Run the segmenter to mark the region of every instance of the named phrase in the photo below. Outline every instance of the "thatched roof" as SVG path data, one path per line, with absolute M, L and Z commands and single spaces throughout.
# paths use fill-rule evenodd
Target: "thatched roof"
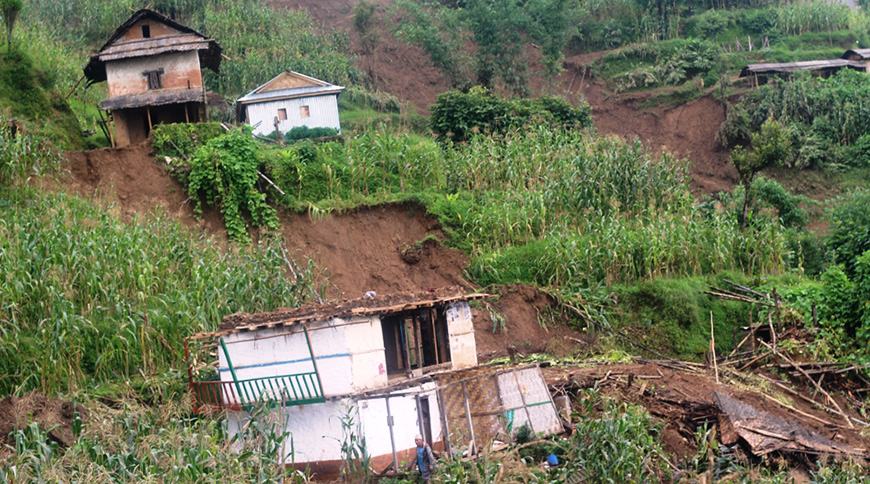
M 220 324 L 219 331 L 194 335 L 192 339 L 204 339 L 239 332 L 278 327 L 286 327 L 308 322 L 328 320 L 334 318 L 344 318 L 377 314 L 392 314 L 422 308 L 433 307 L 455 302 L 487 298 L 489 294 L 468 294 L 461 287 L 449 287 L 426 291 L 379 295 L 324 304 L 308 304 L 295 308 L 281 308 L 274 311 L 250 314 L 238 313 L 226 316 Z
M 197 51 L 199 55 L 201 66 L 218 72 L 221 59 L 222 47 L 214 40 L 161 14 L 148 9 L 143 9 L 136 12 L 115 30 L 100 50 L 93 55 L 84 70 L 84 74 L 88 79 L 90 84 L 106 80 L 105 62 L 128 58 L 143 57 L 172 52 Z M 175 30 L 178 34 L 122 41 L 123 35 L 141 20 L 150 20 L 159 22 Z
M 849 68 L 862 71 L 865 70 L 865 64 L 859 62 L 842 59 L 833 59 L 831 60 L 819 60 L 798 62 L 784 63 L 750 64 L 743 68 L 740 73 L 740 77 L 746 77 L 752 74 L 761 75 L 765 74 L 786 73 L 790 73 L 798 71 L 811 71 L 826 70 L 835 71 L 844 68 Z

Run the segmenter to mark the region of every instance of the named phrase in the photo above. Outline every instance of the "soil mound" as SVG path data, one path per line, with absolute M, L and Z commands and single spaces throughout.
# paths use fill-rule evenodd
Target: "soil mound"
M 361 297 L 370 290 L 380 294 L 419 291 L 458 285 L 470 290 L 476 289 L 461 274 L 469 258 L 461 252 L 441 246 L 433 238 L 442 238 L 443 234 L 438 223 L 414 206 L 401 204 L 363 208 L 349 213 L 333 214 L 317 221 L 303 214 L 287 214 L 282 217 L 282 230 L 290 255 L 298 261 L 310 257 L 318 268 L 324 270 L 328 279 L 327 297 L 331 298 L 350 299 Z
M 77 412 L 82 420 L 87 420 L 87 411 L 83 406 L 57 399 L 48 398 L 38 394 L 30 394 L 24 397 L 8 396 L 0 400 L 0 455 L 4 447 L 4 443 L 11 432 L 25 428 L 31 422 L 37 422 L 41 431 L 46 432 L 49 439 L 63 446 L 70 446 L 74 441 L 72 422 Z
M 569 319 L 563 314 L 556 310 L 555 301 L 548 295 L 534 287 L 523 285 L 512 285 L 487 289 L 496 296 L 472 311 L 477 349 L 481 362 L 512 355 L 527 356 L 533 353 L 545 353 L 559 357 L 571 356 L 577 346 L 591 346 L 593 342 L 591 338 L 569 327 Z
M 795 423 L 837 443 L 865 450 L 870 447 L 870 438 L 862 434 L 859 427 L 851 428 L 830 421 L 834 418 L 823 410 L 805 401 L 776 395 L 776 391 L 760 390 L 741 380 L 740 375 L 732 375 L 718 384 L 711 372 L 699 367 L 676 368 L 665 362 L 641 364 L 617 364 L 577 367 L 552 367 L 543 369 L 549 385 L 557 391 L 573 395 L 586 389 L 598 387 L 603 395 L 643 406 L 653 416 L 666 422 L 660 436 L 666 451 L 680 459 L 691 456 L 697 449 L 694 439 L 696 429 L 705 422 L 711 425 L 721 425 L 722 412 L 714 396 L 714 392 L 720 392 L 756 409 L 782 420 Z M 798 391 L 810 395 L 813 389 L 798 384 Z M 739 450 L 747 455 L 753 452 L 743 443 Z
M 177 216 L 188 226 L 200 226 L 212 232 L 223 230 L 224 226 L 219 214 L 214 211 L 207 211 L 200 220 L 193 216 L 193 207 L 183 188 L 169 173 L 167 167 L 156 162 L 151 153 L 150 142 L 145 142 L 121 148 L 105 148 L 91 151 L 67 152 L 63 154 L 68 162 L 69 176 L 66 181 L 71 188 L 82 197 L 103 199 L 114 207 L 123 219 L 128 220 L 137 214 L 144 215 L 160 207 Z

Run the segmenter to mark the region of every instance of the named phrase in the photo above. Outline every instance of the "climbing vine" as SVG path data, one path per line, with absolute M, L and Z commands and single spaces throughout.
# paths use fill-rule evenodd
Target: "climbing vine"
M 217 207 L 221 210 L 230 239 L 243 243 L 250 243 L 245 216 L 249 215 L 253 225 L 277 229 L 279 225 L 275 209 L 266 203 L 266 194 L 258 190 L 257 184 L 259 163 L 256 143 L 247 131 L 239 129 L 213 139 L 198 149 L 190 160 L 190 170 L 187 180 L 187 192 L 196 202 L 195 211 L 201 215 L 203 201 L 209 205 Z

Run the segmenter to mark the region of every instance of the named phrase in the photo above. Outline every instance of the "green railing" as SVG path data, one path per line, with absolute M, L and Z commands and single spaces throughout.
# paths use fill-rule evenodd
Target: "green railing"
M 194 411 L 201 411 L 207 408 L 214 410 L 226 409 L 237 410 L 248 409 L 256 405 L 283 406 L 289 406 L 319 403 L 325 401 L 316 371 L 289 375 L 258 378 L 234 381 L 218 381 L 190 382 L 191 391 L 194 399 Z

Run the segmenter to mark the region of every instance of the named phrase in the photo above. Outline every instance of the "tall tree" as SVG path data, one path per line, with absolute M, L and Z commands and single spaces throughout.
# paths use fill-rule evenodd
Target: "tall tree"
M 11 50 L 12 36 L 13 28 L 18 15 L 23 7 L 23 3 L 22 0 L 0 0 L 0 14 L 2 14 L 6 30 L 7 38 L 7 50 Z

